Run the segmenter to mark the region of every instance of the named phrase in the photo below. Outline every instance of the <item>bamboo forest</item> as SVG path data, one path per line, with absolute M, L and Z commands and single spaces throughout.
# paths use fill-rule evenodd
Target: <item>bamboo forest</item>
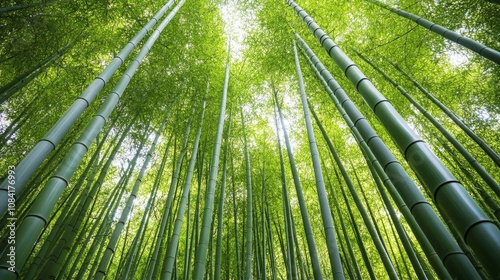
M 0 279 L 444 279 L 500 279 L 500 0 L 152 0 L 105 0 L 101 1 L 3 0 L 0 9 Z

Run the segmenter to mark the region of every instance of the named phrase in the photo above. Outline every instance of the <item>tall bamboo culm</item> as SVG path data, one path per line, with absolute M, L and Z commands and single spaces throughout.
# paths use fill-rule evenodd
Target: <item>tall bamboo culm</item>
M 196 250 L 194 268 L 192 276 L 193 279 L 203 279 L 205 274 L 207 259 L 207 254 L 209 243 L 210 231 L 213 217 L 213 213 L 215 190 L 219 165 L 219 160 L 225 116 L 230 72 L 230 47 L 228 47 L 228 54 L 226 62 L 225 76 L 220 108 L 219 117 L 211 165 L 210 175 L 207 187 L 200 237 L 198 243 L 197 252 Z
M 336 240 L 336 234 L 332 219 L 330 205 L 326 191 L 325 185 L 319 158 L 319 153 L 316 145 L 316 141 L 309 112 L 308 104 L 304 86 L 300 64 L 295 41 L 293 41 L 293 47 L 295 64 L 298 80 L 299 89 L 301 98 L 305 122 L 313 166 L 316 181 L 316 185 L 320 207 L 324 230 L 325 231 L 327 247 L 333 276 L 334 279 L 345 279 L 337 243 Z
M 274 96 L 275 104 L 278 110 L 278 113 L 284 138 L 290 166 L 296 191 L 300 209 L 304 230 L 306 237 L 307 244 L 309 251 L 310 260 L 313 271 L 314 279 L 323 279 L 323 277 L 320 265 L 311 224 L 308 213 L 306 204 L 296 166 L 294 157 L 288 135 L 285 125 L 283 116 L 281 111 L 281 107 L 278 101 L 277 92 L 273 90 L 274 92 Z M 290 215 L 291 223 L 292 228 L 294 226 L 293 215 Z M 293 243 L 298 244 L 295 238 Z

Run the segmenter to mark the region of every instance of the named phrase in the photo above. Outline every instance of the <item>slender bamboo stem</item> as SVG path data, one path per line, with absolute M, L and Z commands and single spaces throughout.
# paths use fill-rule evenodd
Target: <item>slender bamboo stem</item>
M 305 233 L 313 270 L 314 278 L 317 279 L 323 279 L 318 256 L 311 225 L 300 181 L 296 167 L 295 161 L 288 136 L 285 126 L 284 119 L 281 111 L 281 107 L 278 101 L 277 94 L 276 90 L 274 93 L 275 104 L 277 107 L 282 129 L 284 135 L 286 147 L 288 155 L 290 166 L 292 172 L 293 178 L 298 200 Z M 291 224 L 293 225 L 293 221 Z
M 338 248 L 336 240 L 336 235 L 331 215 L 331 211 L 328 200 L 319 158 L 319 153 L 316 145 L 316 141 L 310 117 L 308 104 L 303 82 L 301 69 L 296 47 L 295 42 L 294 43 L 293 48 L 299 87 L 308 137 L 316 182 L 317 191 L 326 239 L 332 273 L 334 279 L 345 279 Z M 392 273 L 388 269 L 389 275 L 392 275 Z
M 230 69 L 230 48 L 228 52 L 223 90 L 216 136 L 214 147 L 209 180 L 206 193 L 200 238 L 198 244 L 195 258 L 194 269 L 192 279 L 200 279 L 204 278 L 207 260 L 207 253 L 211 226 L 213 217 L 213 213 L 215 190 L 219 165 L 219 160 L 225 116 L 227 95 L 228 89 Z
M 365 0 L 385 9 L 398 15 L 413 21 L 419 25 L 427 29 L 464 47 L 477 53 L 483 57 L 488 59 L 496 64 L 500 64 L 500 52 L 486 46 L 478 42 L 457 33 L 444 27 L 413 14 L 396 8 L 393 8 L 388 5 L 376 0 Z

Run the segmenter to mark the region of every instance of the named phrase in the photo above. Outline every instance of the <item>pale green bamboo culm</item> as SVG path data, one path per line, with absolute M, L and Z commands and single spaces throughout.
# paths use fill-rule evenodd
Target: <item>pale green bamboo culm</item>
M 291 212 L 289 202 L 289 198 L 286 181 L 285 170 L 281 143 L 279 130 L 278 119 L 276 111 L 276 104 L 273 108 L 275 125 L 276 130 L 277 144 L 280 162 L 280 176 L 282 187 L 283 214 L 285 227 L 286 245 L 286 251 L 285 256 L 287 271 L 287 279 L 297 280 L 297 268 L 295 258 L 295 253 L 291 227 Z M 273 92 L 274 90 L 274 83 L 272 83 Z
M 300 93 L 304 115 L 311 155 L 316 182 L 316 186 L 317 190 L 321 213 L 326 239 L 327 246 L 332 273 L 334 279 L 345 279 L 337 243 L 335 230 L 332 219 L 330 205 L 326 191 L 325 185 L 319 158 L 319 153 L 316 144 L 316 142 L 308 107 L 307 100 L 298 56 L 295 41 L 293 43 L 294 57 Z M 395 270 L 394 273 L 389 272 L 390 275 L 396 275 Z
M 159 36 L 161 32 L 175 15 L 185 1 L 183 0 L 174 8 L 170 14 L 166 17 L 147 41 L 139 53 L 129 66 L 113 90 L 100 107 L 95 115 L 59 165 L 55 173 L 49 180 L 35 200 L 27 215 L 20 224 L 16 232 L 16 270 L 19 271 L 23 268 L 39 236 L 46 225 L 52 211 L 63 191 L 68 185 L 71 178 L 81 162 L 90 146 L 104 125 L 140 64 L 151 48 Z M 7 270 L 9 257 L 5 253 L 0 260 L 0 280 L 17 279 L 18 273 Z
M 325 80 L 330 91 L 328 91 L 330 97 L 334 103 L 342 104 L 345 114 L 352 123 L 362 138 L 368 145 L 383 168 L 408 207 L 433 246 L 435 246 L 436 251 L 442 260 L 447 260 L 445 265 L 452 275 L 460 276 L 465 279 L 479 277 L 474 268 L 446 228 L 444 224 L 439 218 L 418 188 L 385 144 L 375 132 L 371 126 L 349 98 L 340 86 L 323 65 L 305 42 L 297 34 L 296 37 L 310 59 L 312 65 Z M 352 132 L 356 131 L 351 127 Z
M 292 173 L 294 184 L 296 191 L 305 235 L 309 251 L 310 260 L 313 271 L 314 279 L 318 280 L 323 278 L 318 256 L 311 224 L 308 213 L 306 204 L 297 170 L 294 157 L 288 135 L 286 129 L 283 116 L 281 111 L 281 107 L 278 100 L 277 96 L 277 92 L 273 88 L 274 94 L 275 104 L 278 110 L 279 117 L 284 138 L 290 166 Z M 293 215 L 290 214 L 291 224 L 292 228 L 294 226 Z M 282 181 L 284 178 L 283 173 L 282 175 Z
M 230 69 L 230 47 L 228 47 L 228 53 L 225 72 L 225 76 L 221 102 L 219 117 L 215 142 L 212 159 L 209 181 L 207 185 L 207 189 L 205 199 L 205 204 L 201 228 L 201 232 L 195 257 L 194 270 L 192 275 L 192 279 L 203 279 L 205 274 L 207 253 L 209 242 L 210 232 L 212 221 L 214 203 L 215 187 L 217 180 L 220 152 L 225 116 L 228 88 Z
M 253 279 L 252 268 L 253 268 L 252 255 L 252 249 L 253 241 L 252 237 L 253 229 L 253 212 L 252 189 L 253 187 L 251 178 L 251 166 L 250 155 L 248 147 L 248 143 L 244 117 L 243 110 L 240 110 L 243 132 L 243 137 L 245 157 L 246 177 L 246 187 L 247 191 L 246 196 L 246 233 L 245 246 L 246 250 L 245 261 L 246 266 L 245 271 L 245 279 L 249 280 Z
M 468 49 L 473 51 L 486 58 L 500 65 L 500 52 L 471 39 L 463 36 L 455 32 L 437 24 L 420 17 L 411 13 L 395 8 L 393 8 L 379 1 L 375 0 L 365 0 L 379 6 L 396 14 L 402 17 L 409 19 L 413 21 L 419 25 L 454 42 L 463 46 Z
M 162 272 L 161 279 L 168 280 L 172 279 L 172 275 L 174 268 L 174 263 L 177 251 L 178 244 L 179 240 L 181 234 L 182 222 L 187 204 L 189 194 L 193 175 L 194 168 L 196 163 L 203 121 L 206 104 L 206 101 L 203 101 L 202 108 L 200 115 L 200 120 L 191 156 L 189 163 L 185 181 L 180 200 L 174 227 L 172 235 L 169 240 L 164 261 Z
M 54 150 L 64 136 L 82 113 L 90 104 L 116 71 L 123 63 L 130 53 L 173 4 L 173 0 L 171 0 L 161 8 L 157 13 L 135 36 L 121 51 L 102 72 L 85 90 L 66 111 L 63 115 L 50 130 L 22 160 L 16 167 L 16 183 L 15 190 L 16 196 L 19 195 L 25 185 L 32 176 L 37 170 L 49 153 Z M 0 218 L 4 214 L 7 209 L 8 189 L 7 179 L 5 179 L 0 186 Z
M 423 140 L 416 134 L 388 101 L 374 86 L 360 70 L 306 12 L 291 0 L 287 1 L 292 8 L 307 25 L 309 29 L 320 42 L 322 46 L 355 87 L 390 135 L 398 148 L 405 157 L 410 166 L 424 186 L 430 191 L 435 202 L 449 218 L 467 244 L 473 249 L 481 263 L 486 269 L 492 278 L 500 278 L 500 267 L 496 260 L 500 252 L 500 229 L 494 224 L 466 191 L 462 185 L 436 156 L 432 152 Z M 376 155 L 379 151 L 373 146 L 378 142 L 371 139 L 368 144 Z M 430 226 L 427 222 L 422 221 L 421 227 Z M 456 269 L 463 270 L 462 266 L 457 265 Z M 386 169 L 390 177 L 400 173 L 391 174 Z M 381 164 L 391 165 L 384 160 Z M 377 158 L 384 156 L 380 154 Z
M 217 230 L 216 251 L 215 260 L 215 264 L 214 279 L 221 279 L 222 252 L 223 223 L 223 217 L 225 201 L 225 195 L 227 172 L 227 160 L 230 144 L 229 140 L 230 138 L 232 119 L 232 113 L 233 111 L 231 107 L 229 117 L 228 125 L 226 133 L 223 160 L 223 166 L 221 184 L 219 203 L 218 207 Z

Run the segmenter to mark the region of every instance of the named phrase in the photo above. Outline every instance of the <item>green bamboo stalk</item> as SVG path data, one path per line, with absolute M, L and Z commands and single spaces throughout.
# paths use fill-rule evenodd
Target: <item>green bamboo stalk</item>
M 119 141 L 110 145 L 105 153 L 105 157 L 101 161 L 106 158 L 102 168 L 97 179 L 90 188 L 90 190 L 80 211 L 78 220 L 74 226 L 74 228 L 81 228 L 86 230 L 81 230 L 75 240 L 72 240 L 73 244 L 79 244 L 85 236 L 85 233 L 90 233 L 95 231 L 97 223 L 95 223 L 89 231 L 88 227 L 90 222 L 90 216 L 85 213 L 93 213 L 96 205 L 96 201 L 95 196 L 100 189 L 104 181 L 112 162 L 116 156 L 133 123 L 132 121 L 124 130 L 119 138 L 115 137 Z M 80 259 L 83 251 L 80 247 L 80 251 L 75 258 L 75 264 Z M 65 272 L 64 270 L 69 264 L 72 257 L 68 257 L 61 273 Z M 72 246 L 69 255 L 72 256 L 76 254 L 76 246 Z M 107 156 L 109 151 L 112 147 L 111 153 Z M 112 194 L 110 200 L 115 196 Z M 111 129 L 113 126 L 110 126 L 110 131 Z M 115 194 L 115 191 L 111 192 Z M 108 201 L 106 205 L 109 205 Z M 107 209 L 107 206 L 103 207 Z M 86 245 L 86 242 L 82 243 Z
M 262 279 L 267 279 L 266 260 L 266 244 L 267 240 L 266 231 L 266 218 L 265 220 L 266 214 L 266 188 L 265 167 L 265 161 L 263 161 L 262 174 L 262 180 L 261 189 L 262 187 L 261 196 L 262 201 L 261 204 L 261 215 L 262 237 L 262 263 L 263 261 L 262 270 Z
M 191 233 L 191 237 L 189 242 L 189 246 L 185 260 L 185 265 L 183 270 L 184 280 L 189 280 L 190 264 L 192 258 L 194 245 L 197 243 L 198 225 L 199 210 L 201 191 L 197 191 L 194 216 L 193 219 L 193 227 Z M 199 166 L 203 166 L 204 156 L 205 152 L 203 148 L 200 159 L 201 164 L 197 167 L 198 171 L 198 190 L 201 190 L 201 171 Z M 188 215 L 188 228 L 190 224 L 189 222 L 190 218 Z
M 340 207 L 332 184 L 329 177 L 328 173 L 326 173 L 327 179 L 329 183 L 328 185 L 330 189 L 330 191 L 334 206 L 336 210 L 337 215 L 339 218 L 341 227 L 343 234 L 344 239 L 352 262 L 357 279 L 362 279 L 361 272 L 358 263 L 354 254 L 354 251 L 347 230 L 347 228 L 344 221 L 344 216 L 342 215 Z M 351 279 L 356 279 L 353 275 Z M 312 110 L 313 116 L 315 116 L 315 115 Z M 348 261 L 344 262 L 348 264 Z
M 210 175 L 207 187 L 202 223 L 202 227 L 195 258 L 194 269 L 192 279 L 201 279 L 204 277 L 207 260 L 207 252 L 210 233 L 210 228 L 212 223 L 215 189 L 219 164 L 219 157 L 225 117 L 226 104 L 228 88 L 230 68 L 230 48 L 228 48 L 228 54 L 226 66 L 224 84 L 222 96 L 218 123 L 211 165 Z
M 320 129 L 330 151 L 334 158 L 336 163 L 339 168 L 344 179 L 347 185 L 353 199 L 359 211 L 379 254 L 388 275 L 392 279 L 397 279 L 399 278 L 395 270 L 384 245 L 383 246 L 382 240 L 373 223 L 368 216 L 367 212 L 362 203 L 346 170 L 343 165 L 343 164 L 330 139 L 322 127 L 313 110 L 311 106 L 311 111 Z M 305 104 L 307 104 L 307 100 L 304 99 Z
M 97 168 L 94 169 L 90 176 L 81 177 L 74 189 L 78 190 L 80 184 L 81 186 L 86 178 L 87 184 L 83 191 L 79 203 L 72 203 L 67 205 L 76 205 L 76 209 L 73 211 L 67 211 L 68 213 L 72 213 L 70 218 L 68 215 L 64 233 L 58 233 L 56 228 L 52 227 L 51 234 L 53 230 L 59 238 L 58 242 L 56 244 L 52 244 L 46 239 L 44 242 L 43 246 L 55 247 L 49 257 L 41 255 L 42 259 L 47 259 L 49 260 L 42 270 L 49 279 L 57 278 L 63 268 L 63 261 L 65 261 L 76 238 L 76 235 L 80 228 L 84 213 L 85 213 L 93 200 L 92 199 L 101 185 L 93 184 L 95 176 L 97 175 Z M 113 126 L 108 129 L 106 137 L 104 137 L 90 161 L 83 174 L 90 171 L 90 164 L 94 159 L 97 163 L 97 158 L 110 131 Z M 120 134 L 118 145 L 113 149 L 118 151 L 118 148 L 122 143 L 135 120 L 135 118 L 125 129 L 121 136 Z M 106 173 L 109 166 L 103 165 L 103 167 Z M 114 159 L 114 154 L 112 156 Z
M 340 188 L 347 210 L 350 220 L 351 226 L 353 229 L 357 243 L 365 265 L 368 272 L 370 276 L 370 279 L 375 280 L 376 278 L 372 265 L 365 248 L 364 242 L 354 216 L 354 212 L 351 207 L 347 196 L 343 186 L 342 185 L 340 177 L 336 169 L 334 169 L 335 174 L 339 183 Z
M 495 193 L 500 199 L 500 187 L 498 184 L 477 160 L 474 156 L 469 153 L 466 149 L 456 138 L 452 136 L 450 132 L 445 128 L 427 111 L 400 85 L 390 77 L 381 69 L 378 67 L 371 61 L 360 53 L 356 52 L 358 56 L 359 56 L 366 62 L 374 69 L 381 74 L 384 78 L 401 92 L 405 98 L 421 112 L 442 134 L 460 153 L 469 163 L 476 171 L 481 177 Z
M 206 103 L 205 100 L 202 105 L 202 109 L 200 115 L 200 121 L 196 136 L 187 171 L 186 178 L 182 192 L 180 200 L 174 227 L 173 232 L 170 239 L 169 239 L 163 266 L 161 278 L 167 280 L 171 279 L 173 274 L 174 268 L 174 263 L 176 255 L 182 227 L 182 222 L 184 215 L 188 198 L 190 191 L 193 174 L 196 163 L 198 152 L 198 150 L 202 128 Z
M 479 136 L 474 132 L 460 119 L 448 108 L 441 102 L 435 97 L 425 88 L 422 85 L 396 64 L 389 60 L 387 60 L 391 65 L 399 71 L 409 80 L 427 97 L 437 106 L 458 126 L 472 139 L 480 146 L 483 150 L 495 163 L 500 168 L 500 155 L 494 150 Z
M 371 218 L 375 226 L 377 232 L 380 237 L 381 233 L 379 226 L 377 225 L 377 221 L 371 207 L 368 199 L 365 193 L 365 188 L 361 187 L 362 185 L 361 181 L 351 160 L 350 161 L 351 169 L 353 170 L 356 180 L 364 200 L 365 204 L 366 204 Z M 403 255 L 401 248 L 400 242 L 397 242 L 397 247 L 400 254 L 402 258 L 406 273 L 408 278 L 411 279 L 411 276 L 408 267 L 406 263 L 406 259 Z M 420 265 L 415 257 L 414 261 L 416 261 L 421 271 L 418 272 L 419 279 L 426 279 L 425 273 L 421 269 Z M 397 257 L 393 249 L 392 242 L 388 242 L 388 245 L 395 260 Z M 387 232 L 385 223 L 381 222 L 382 224 L 382 228 L 384 232 L 387 239 L 389 239 L 389 236 Z M 398 267 L 399 276 L 403 275 L 400 269 L 397 261 L 394 261 Z M 397 237 L 392 226 L 390 226 L 392 234 L 393 234 L 394 238 L 398 238 Z M 388 212 L 386 208 L 393 207 L 389 203 L 389 207 L 384 207 L 386 215 Z M 401 237 L 401 241 L 404 242 L 405 236 Z M 400 222 L 397 219 L 392 221 L 398 223 Z M 387 247 L 383 241 L 382 239 L 382 244 Z M 379 199 L 381 199 L 381 195 L 379 195 Z
M 483 57 L 500 65 L 500 52 L 486 46 L 476 41 L 461 35 L 455 32 L 437 24 L 427 20 L 418 16 L 397 8 L 393 8 L 388 5 L 376 0 L 365 0 L 407 19 L 411 20 L 423 27 L 466 48 L 477 53 Z
M 246 253 L 245 262 L 246 266 L 245 273 L 245 279 L 250 280 L 253 278 L 252 269 L 252 246 L 253 212 L 253 207 L 252 190 L 253 186 L 252 183 L 250 156 L 248 148 L 246 131 L 244 117 L 242 109 L 241 112 L 240 110 L 243 130 L 244 149 L 246 166 L 246 175 L 247 195 L 246 200 L 247 204 L 246 211 L 246 246 Z
M 283 256 L 288 257 L 287 249 L 284 247 L 286 247 L 284 243 L 283 237 L 282 226 L 278 224 L 278 222 L 277 221 L 273 219 L 272 221 L 275 228 L 276 233 L 280 246 L 281 252 Z M 287 278 L 285 279 L 291 279 L 291 277 L 288 277 L 290 275 L 291 275 L 289 266 L 291 266 L 288 264 L 289 260 L 285 259 L 286 271 L 287 269 Z
M 295 43 L 295 40 L 294 43 L 293 48 L 299 87 L 308 137 L 316 182 L 317 191 L 326 239 L 327 246 L 333 278 L 336 279 L 345 279 L 338 248 L 336 241 L 336 235 L 334 226 L 332 221 L 331 212 L 325 186 L 319 158 L 319 153 L 317 147 L 311 120 L 310 118 L 308 105 L 301 72 L 300 64 Z M 389 275 L 393 275 L 392 274 L 388 268 Z
M 457 180 L 434 154 L 418 135 L 414 132 L 393 107 L 363 74 L 359 69 L 340 49 L 314 21 L 308 14 L 292 1 L 288 0 L 288 2 L 304 21 L 308 23 L 309 28 L 321 42 L 324 48 L 356 87 L 362 96 L 392 137 L 399 149 L 405 156 L 410 166 L 415 172 L 421 181 L 431 192 L 437 204 L 450 218 L 453 223 L 469 246 L 474 249 L 481 262 L 493 277 L 500 276 L 500 267 L 493 261 L 500 252 L 500 230 L 486 215 Z M 453 246 L 453 239 L 447 237 L 440 240 L 431 241 L 440 255 L 442 259 L 446 259 L 445 265 L 454 267 L 452 274 L 463 277 L 470 271 L 470 277 L 478 277 L 477 272 L 469 262 L 461 261 L 455 262 L 460 254 L 452 254 L 445 258 L 444 252 L 437 249 L 438 244 L 450 243 L 450 250 Z M 395 182 L 401 183 L 401 172 L 407 175 L 399 164 L 387 160 L 388 152 L 374 148 L 382 142 L 377 137 L 373 138 L 374 133 L 364 134 L 369 145 L 379 160 L 385 157 L 381 164 L 386 167 L 386 172 Z M 427 203 L 419 203 L 423 197 L 412 181 L 411 183 L 414 187 L 410 188 L 416 195 L 417 200 L 408 201 L 413 213 L 420 212 L 419 206 L 428 205 Z M 367 124 L 363 117 L 359 115 L 351 117 L 358 127 Z M 421 227 L 432 226 L 428 230 L 435 231 L 436 225 L 432 225 L 429 219 L 421 220 Z M 426 215 L 434 213 L 430 206 L 424 206 Z M 438 235 L 429 233 L 427 237 L 434 239 Z M 440 224 L 437 215 L 433 220 Z M 401 170 L 391 170 L 393 166 Z M 446 255 L 456 251 L 449 250 Z M 360 129 L 361 133 L 369 132 Z M 402 195 L 406 190 L 401 190 Z M 442 229 L 446 231 L 444 225 Z
M 80 176 L 71 194 L 67 200 L 69 203 L 64 204 L 59 216 L 53 225 L 41 248 L 31 263 L 25 277 L 29 277 L 29 279 L 34 279 L 37 272 L 43 268 L 45 275 L 51 275 L 46 273 L 50 264 L 54 265 L 57 259 L 57 255 L 64 247 L 60 246 L 67 241 L 67 235 L 71 228 L 76 216 L 76 212 L 81 203 L 73 203 L 77 200 L 77 196 L 86 178 L 94 176 L 97 171 L 98 159 L 101 147 L 104 141 L 101 141 L 98 148 L 93 154 L 91 159 L 83 172 Z M 54 239 L 57 235 L 58 239 Z
M 273 280 L 277 280 L 277 275 L 278 273 L 276 261 L 275 249 L 274 240 L 273 242 L 274 233 L 272 232 L 271 223 L 270 211 L 268 205 L 269 205 L 265 199 L 265 211 L 266 219 L 265 223 L 267 236 L 267 241 L 269 244 L 270 259 L 271 271 L 271 277 Z
M 285 230 L 286 244 L 286 248 L 285 261 L 287 269 L 287 279 L 297 280 L 297 268 L 295 260 L 294 244 L 293 243 L 292 232 L 290 222 L 291 224 L 291 217 L 290 219 L 291 212 L 285 174 L 285 169 L 282 151 L 281 146 L 281 142 L 279 130 L 278 119 L 276 110 L 276 106 L 273 106 L 274 117 L 276 132 L 277 142 L 277 146 L 279 154 L 280 164 L 280 177 L 282 188 L 282 195 L 283 207 Z M 275 86 L 272 83 L 273 91 Z
M 461 179 L 469 182 L 469 191 L 477 197 L 481 197 L 483 200 L 482 208 L 486 209 L 490 208 L 493 212 L 492 214 L 499 219 L 498 213 L 495 212 L 499 207 L 495 200 L 485 191 L 481 184 L 478 183 L 474 178 L 473 174 L 464 166 L 451 149 L 440 137 L 436 135 L 432 135 L 431 137 L 438 140 L 439 145 L 441 145 L 448 154 L 445 155 L 444 151 L 438 150 L 438 151 L 442 158 L 451 166 L 461 171 L 461 173 L 458 173 Z M 497 223 L 497 226 L 500 226 L 500 224 Z M 451 154 L 451 158 L 449 157 Z
M 227 156 L 230 144 L 229 141 L 232 118 L 232 108 L 229 114 L 229 120 L 225 140 L 225 145 L 223 159 L 223 170 L 221 182 L 220 196 L 218 209 L 217 228 L 216 254 L 215 257 L 215 266 L 214 279 L 221 279 L 221 270 L 222 248 L 222 241 L 223 219 L 224 203 L 226 183 L 227 173 Z
M 164 252 L 163 248 L 164 246 L 163 241 L 166 234 L 165 232 L 168 220 L 172 216 L 169 214 L 174 212 L 171 209 L 179 179 L 181 169 L 183 160 L 187 150 L 188 141 L 191 127 L 192 119 L 190 119 L 188 125 L 187 125 L 183 143 L 181 149 L 180 153 L 177 159 L 175 166 L 173 166 L 174 170 L 172 173 L 172 176 L 168 192 L 167 199 L 164 206 L 158 236 L 156 240 L 154 250 L 151 256 L 151 260 L 148 274 L 146 279 L 156 279 L 160 271 L 160 264 L 161 256 L 160 252 Z M 194 106 L 191 114 L 192 116 L 194 112 Z
M 307 254 L 305 255 L 306 259 L 306 261 L 303 260 L 302 252 L 301 251 L 297 236 L 297 233 L 294 220 L 294 216 L 292 214 L 290 217 L 291 221 L 290 223 L 292 230 L 292 237 L 294 241 L 295 244 L 297 244 L 297 248 L 296 252 L 297 260 L 296 260 L 299 264 L 300 272 L 300 278 L 303 279 L 311 279 L 308 267 L 313 266 L 311 261 L 307 258 Z M 313 270 L 313 274 L 314 276 L 314 272 Z
M 277 108 L 280 119 L 281 127 L 284 135 L 286 147 L 293 178 L 298 200 L 305 233 L 313 270 L 314 279 L 323 279 L 318 256 L 311 225 L 300 181 L 299 179 L 291 146 L 285 126 L 280 104 L 279 104 L 277 96 L 277 92 L 273 89 L 274 93 L 275 104 Z M 291 224 L 293 225 L 293 221 Z
M 54 150 L 64 136 L 82 113 L 90 104 L 131 52 L 135 47 L 173 4 L 173 0 L 169 0 L 158 12 L 135 36 L 121 51 L 103 71 L 85 90 L 49 131 L 21 161 L 16 167 L 16 185 L 15 192 L 17 196 L 24 187 L 26 183 L 33 175 L 50 152 Z M 139 65 L 139 62 L 146 54 L 160 33 L 156 31 L 145 44 L 135 62 Z M 8 185 L 7 179 L 0 184 L 0 201 L 7 201 Z M 0 217 L 4 214 L 7 208 L 7 203 L 0 203 Z M 175 15 L 176 11 L 172 11 L 164 21 L 166 25 L 170 20 Z M 158 31 L 162 30 L 165 26 L 162 26 Z M 121 95 L 118 91 L 117 96 Z
M 191 252 L 190 248 L 191 248 L 193 243 L 191 239 L 190 241 L 189 235 L 191 224 L 191 191 L 188 195 L 187 206 L 187 214 L 186 233 L 186 237 L 185 239 L 186 241 L 184 253 L 184 260 L 183 275 L 183 279 L 186 280 L 188 279 L 189 271 L 189 264 L 191 257 Z
M 322 84 L 338 110 L 338 111 L 350 129 L 352 134 L 361 148 L 367 162 L 370 163 L 369 167 L 374 168 L 376 172 L 385 185 L 396 204 L 410 226 L 418 241 L 438 275 L 442 279 L 451 279 L 451 277 L 444 266 L 443 263 L 439 257 L 417 222 L 410 209 L 396 189 L 394 185 L 386 174 L 384 169 L 373 153 L 348 115 L 337 99 L 333 91 L 331 90 L 329 85 L 323 77 L 323 75 L 329 79 L 329 81 L 333 83 L 335 81 L 320 61 L 316 58 L 312 52 L 308 52 L 311 57 L 307 56 L 311 67 Z M 306 43 L 302 41 L 303 45 L 307 47 Z M 377 181 L 377 176 L 373 178 Z M 314 61 L 310 59 L 314 57 Z M 339 91 L 343 89 L 338 88 Z M 317 69 L 321 69 L 321 72 Z
M 365 160 L 375 181 L 377 188 L 392 221 L 401 242 L 409 258 L 414 270 L 417 275 L 418 279 L 427 279 L 427 276 L 424 271 L 419 260 L 418 261 L 417 253 L 414 251 L 410 241 L 390 201 L 388 196 L 381 183 L 377 173 L 372 165 L 372 163 L 368 161 L 368 156 L 366 156 Z M 402 255 L 402 252 L 398 242 L 398 248 Z M 392 226 L 391 228 L 392 232 L 393 230 Z M 444 269 L 441 263 L 441 267 Z
M 234 170 L 234 166 L 233 157 L 231 154 L 231 165 L 232 181 L 231 179 L 232 185 L 232 196 L 233 216 L 234 230 L 235 242 L 234 246 L 235 250 L 236 262 L 236 278 L 237 280 L 241 280 L 242 279 L 242 275 L 240 263 L 239 241 L 238 226 L 238 209 L 236 205 L 236 188 Z

